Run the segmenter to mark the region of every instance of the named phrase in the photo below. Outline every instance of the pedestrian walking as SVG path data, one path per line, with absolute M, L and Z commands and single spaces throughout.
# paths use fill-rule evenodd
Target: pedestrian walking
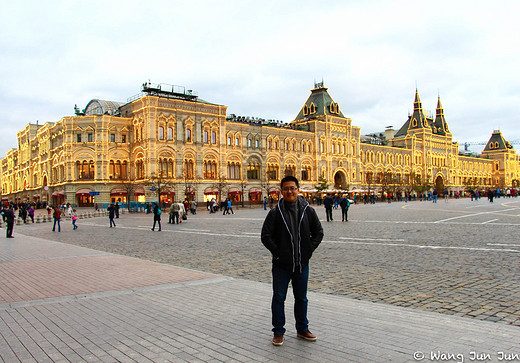
M 35 211 L 33 207 L 34 206 L 30 206 L 28 212 L 28 214 L 30 218 L 32 223 L 34 223 L 34 215 Z
M 58 232 L 61 232 L 61 224 L 60 226 L 61 216 L 62 212 L 59 206 L 56 206 L 55 205 L 53 214 L 54 222 L 52 231 L 55 232 L 56 224 L 58 225 Z
M 323 202 L 325 209 L 327 222 L 332 221 L 333 221 L 332 210 L 334 201 L 333 203 L 333 200 L 329 193 L 324 199 Z
M 109 213 L 110 228 L 115 227 L 116 227 L 116 225 L 114 221 L 115 213 L 115 207 L 113 203 L 111 203 L 108 207 L 107 209 Z
M 27 211 L 25 205 L 21 205 L 19 209 L 18 215 L 23 221 L 25 225 L 27 223 L 26 218 L 27 220 Z
M 118 219 L 119 217 L 119 211 L 120 207 L 118 202 L 116 202 L 115 205 L 115 218 Z
M 303 197 L 299 195 L 299 182 L 293 175 L 282 178 L 281 185 L 282 198 L 278 202 L 275 208 L 269 211 L 264 221 L 261 233 L 261 240 L 263 244 L 272 254 L 273 297 L 271 305 L 273 329 L 274 336 L 271 343 L 276 346 L 281 346 L 284 341 L 285 327 L 285 309 L 284 305 L 287 293 L 289 282 L 292 283 L 294 298 L 294 311 L 297 336 L 308 341 L 316 341 L 316 336 L 309 331 L 307 315 L 308 302 L 307 297 L 307 289 L 309 273 L 309 261 L 314 251 L 323 240 L 323 230 L 316 212 Z
M 13 207 L 14 206 L 10 205 L 9 206 L 4 212 L 5 221 L 7 225 L 6 232 L 6 238 L 14 238 L 12 235 L 13 231 L 15 216 L 14 212 Z
M 234 214 L 232 207 L 232 204 L 230 199 L 228 197 L 224 202 L 224 208 L 223 215 L 228 214 Z
M 161 214 L 162 212 L 158 205 L 154 203 L 153 207 L 154 221 L 153 226 L 151 229 L 153 232 L 155 229 L 156 223 L 158 223 L 158 231 L 161 231 Z
M 77 229 L 78 227 L 76 223 L 78 218 L 77 214 L 76 209 L 73 209 L 71 214 L 72 216 L 72 220 L 73 230 Z

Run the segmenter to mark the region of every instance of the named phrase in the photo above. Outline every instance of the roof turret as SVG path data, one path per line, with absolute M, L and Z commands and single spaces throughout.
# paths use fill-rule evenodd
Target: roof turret
M 311 94 L 301 109 L 295 120 L 312 119 L 319 116 L 328 115 L 340 117 L 344 118 L 345 117 L 342 113 L 338 104 L 331 98 L 323 82 L 315 83 L 315 88 L 311 90 Z
M 436 111 L 436 116 L 435 120 L 433 124 L 433 132 L 437 134 L 441 134 L 444 135 L 449 132 L 448 126 L 446 122 L 444 114 L 444 110 L 441 103 L 440 97 L 439 95 L 438 99 Z

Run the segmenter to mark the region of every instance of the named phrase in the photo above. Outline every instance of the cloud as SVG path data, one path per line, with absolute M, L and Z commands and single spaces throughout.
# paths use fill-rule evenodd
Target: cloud
M 416 83 L 419 89 L 425 109 L 435 111 L 437 96 L 440 92 L 449 125 L 457 140 L 488 139 L 494 128 L 501 128 L 508 139 L 520 139 L 514 107 L 520 94 L 517 67 L 520 47 L 519 26 L 516 20 L 520 3 L 513 1 L 480 2 L 443 0 L 434 2 L 400 1 L 274 1 L 155 1 L 151 4 L 137 1 L 49 1 L 7 2 L 0 13 L 0 74 L 3 81 L 0 85 L 0 156 L 16 144 L 16 133 L 29 122 L 57 121 L 63 116 L 72 114 L 74 103 L 81 108 L 94 98 L 122 101 L 139 92 L 140 85 L 146 80 L 183 85 L 196 91 L 202 99 L 228 106 L 231 113 L 292 121 L 307 98 L 314 81 L 323 79 L 332 96 L 344 112 L 363 133 L 380 131 L 389 125 L 400 127 L 411 110 Z

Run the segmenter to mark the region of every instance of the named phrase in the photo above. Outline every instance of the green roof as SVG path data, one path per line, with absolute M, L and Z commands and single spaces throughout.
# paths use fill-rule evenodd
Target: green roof
M 345 118 L 338 105 L 332 98 L 329 94 L 326 87 L 325 88 L 322 83 L 317 85 L 316 84 L 316 88 L 312 89 L 311 94 L 301 109 L 295 120 L 311 119 L 315 118 L 319 116 L 327 115 Z

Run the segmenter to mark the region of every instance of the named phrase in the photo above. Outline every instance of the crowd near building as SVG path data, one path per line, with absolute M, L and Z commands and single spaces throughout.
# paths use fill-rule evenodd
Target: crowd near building
M 198 203 L 229 198 L 235 202 L 260 203 L 266 198 L 277 199 L 280 193 L 279 182 L 286 175 L 296 176 L 301 182 L 302 194 L 309 198 L 319 197 L 322 192 L 356 195 L 412 195 L 435 189 L 440 194 L 459 195 L 470 190 L 490 191 L 517 187 L 520 176 L 520 163 L 517 153 L 499 131 L 494 131 L 480 155 L 465 155 L 459 152 L 459 144 L 454 142 L 439 98 L 434 116 L 424 112 L 417 89 L 413 103 L 413 111 L 397 131 L 390 128 L 380 135 L 364 136 L 332 98 L 323 83 L 316 84 L 294 120 L 290 123 L 227 114 L 227 107 L 202 100 L 190 90 L 177 86 L 146 83 L 142 85 L 142 92 L 123 103 L 94 99 L 82 110 L 75 106 L 75 116 L 67 116 L 56 122 L 29 124 L 17 133 L 18 147 L 12 149 L 0 160 L 1 196 L 3 202 L 61 204 L 68 203 L 79 206 L 91 206 L 96 203 L 194 200 Z

